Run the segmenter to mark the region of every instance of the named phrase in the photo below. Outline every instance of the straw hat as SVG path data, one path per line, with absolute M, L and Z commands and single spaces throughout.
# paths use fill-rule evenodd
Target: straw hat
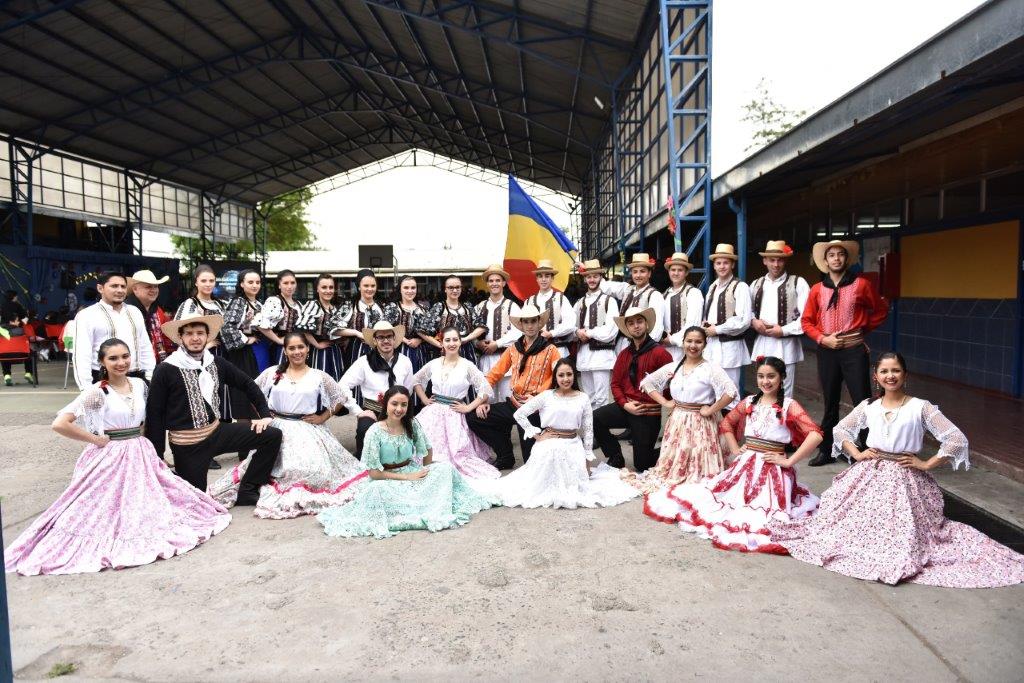
M 649 254 L 641 252 L 633 254 L 631 261 L 625 264 L 627 268 L 640 267 L 644 267 L 651 270 L 656 262 L 655 259 L 650 258 Z
M 485 282 L 491 274 L 499 274 L 506 282 L 511 279 L 509 273 L 504 269 L 502 264 L 491 264 L 482 273 L 481 277 Z
M 195 323 L 204 323 L 208 327 L 210 340 L 215 338 L 222 326 L 224 321 L 222 315 L 202 315 L 198 313 L 187 313 L 182 318 L 168 321 L 161 325 L 161 329 L 164 335 L 168 337 L 173 343 L 180 346 L 182 344 L 181 340 L 180 331 L 184 326 Z
M 693 267 L 688 258 L 688 254 L 684 252 L 674 252 L 670 258 L 666 259 L 664 264 L 667 271 L 671 265 L 679 265 L 683 266 L 689 270 Z
M 146 269 L 135 272 L 132 276 L 127 279 L 127 289 L 130 291 L 134 284 L 160 285 L 165 283 L 169 280 L 169 276 L 165 276 L 161 278 L 157 278 L 151 270 Z
M 734 245 L 721 243 L 716 245 L 714 253 L 710 254 L 710 258 L 712 261 L 717 258 L 726 258 L 737 262 L 738 258 Z
M 549 259 L 542 259 L 537 262 L 537 267 L 532 271 L 535 275 L 543 273 L 549 273 L 556 276 L 559 272 L 554 266 L 553 262 Z
M 832 240 L 828 242 L 819 242 L 814 244 L 812 250 L 812 255 L 814 263 L 822 273 L 828 273 L 828 266 L 825 259 L 825 255 L 829 248 L 835 246 L 842 247 L 847 253 L 847 267 L 859 262 L 860 245 L 857 241 Z
M 626 327 L 626 321 L 631 318 L 638 316 L 643 316 L 647 322 L 648 332 L 653 328 L 656 320 L 656 315 L 654 309 L 650 307 L 645 308 L 635 307 L 630 307 L 623 315 L 614 317 L 613 319 L 616 325 L 621 332 L 628 337 L 629 333 Z
M 785 240 L 769 240 L 764 251 L 758 253 L 763 257 L 778 257 L 787 258 L 793 255 L 793 249 L 786 244 Z
M 386 320 L 380 320 L 374 324 L 372 328 L 363 328 L 362 335 L 365 343 L 372 348 L 376 348 L 378 342 L 374 337 L 375 333 L 383 331 L 393 331 L 394 333 L 396 346 L 401 343 L 405 336 L 405 325 L 400 325 L 394 326 Z
M 542 327 L 546 324 L 550 314 L 549 310 L 541 311 L 532 305 L 526 305 L 521 308 L 518 315 L 514 314 L 509 316 L 511 324 L 522 332 L 521 322 L 523 319 L 538 318 Z
M 591 259 L 583 262 L 578 268 L 579 274 L 584 275 L 597 274 L 604 275 L 607 271 L 607 269 L 601 265 L 600 261 L 596 259 Z

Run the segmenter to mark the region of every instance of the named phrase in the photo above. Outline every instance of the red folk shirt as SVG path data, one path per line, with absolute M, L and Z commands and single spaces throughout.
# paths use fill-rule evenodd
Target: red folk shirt
M 819 344 L 822 337 L 833 334 L 860 330 L 865 335 L 880 326 L 887 318 L 888 306 L 867 279 L 858 276 L 850 284 L 840 287 L 837 305 L 829 309 L 828 305 L 834 291 L 819 282 L 811 288 L 801 321 L 803 330 L 808 337 Z
M 611 382 L 611 390 L 616 403 L 621 406 L 630 401 L 646 404 L 651 404 L 655 403 L 647 393 L 640 390 L 638 386 L 647 375 L 672 362 L 673 358 L 663 346 L 659 345 L 639 356 L 637 363 L 636 384 L 632 383 L 629 376 L 629 366 L 632 359 L 631 350 L 628 346 L 620 352 L 612 369 Z
M 523 354 L 513 345 L 506 348 L 499 359 L 487 374 L 486 379 L 492 387 L 496 386 L 510 369 L 512 369 L 511 384 L 513 403 L 519 405 L 551 387 L 554 365 L 562 357 L 557 347 L 549 344 L 541 351 L 527 358 L 525 366 L 521 373 L 519 369 Z

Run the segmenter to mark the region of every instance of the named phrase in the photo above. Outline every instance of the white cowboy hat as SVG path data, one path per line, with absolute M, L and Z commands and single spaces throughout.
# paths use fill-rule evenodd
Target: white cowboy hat
M 785 240 L 769 240 L 764 251 L 758 253 L 763 257 L 775 257 L 788 258 L 794 254 L 793 249 L 786 244 Z
M 498 274 L 507 282 L 510 278 L 509 273 L 504 269 L 502 264 L 491 264 L 482 272 L 481 278 L 486 282 L 487 278 L 492 274 Z
M 627 268 L 640 267 L 644 267 L 650 270 L 652 270 L 656 260 L 649 257 L 648 253 L 638 252 L 633 254 L 631 261 L 625 264 Z
M 645 308 L 635 307 L 629 307 L 622 316 L 617 316 L 613 318 L 616 325 L 621 332 L 629 338 L 630 335 L 626 327 L 626 320 L 639 316 L 643 316 L 647 322 L 648 334 L 656 322 L 656 315 L 654 309 L 650 307 Z
M 185 314 L 182 318 L 168 321 L 161 325 L 162 332 L 175 344 L 180 346 L 182 344 L 180 335 L 180 331 L 184 326 L 195 323 L 203 323 L 207 326 L 209 338 L 212 339 L 216 337 L 223 325 L 224 320 L 221 315 L 203 315 L 195 312 Z
M 591 259 L 586 261 L 585 261 L 578 266 L 578 273 L 582 275 L 598 274 L 603 275 L 607 272 L 607 268 L 603 267 L 598 259 Z
M 537 267 L 532 271 L 535 275 L 543 273 L 549 273 L 556 276 L 559 272 L 554 266 L 552 260 L 548 259 L 540 259 L 537 263 Z
M 160 285 L 165 283 L 169 280 L 169 276 L 165 276 L 161 278 L 157 278 L 151 270 L 146 269 L 135 272 L 132 276 L 127 279 L 127 289 L 131 290 L 134 284 Z
M 385 331 L 393 331 L 395 338 L 395 343 L 396 347 L 400 344 L 405 337 L 406 330 L 404 325 L 393 326 L 389 321 L 381 320 L 374 324 L 372 328 L 363 328 L 362 335 L 365 343 L 372 348 L 376 348 L 377 342 L 374 337 L 375 333 Z
M 710 258 L 712 261 L 717 258 L 726 258 L 734 261 L 738 261 L 738 257 L 736 253 L 735 248 L 732 244 L 721 243 L 716 245 L 714 253 L 710 254 Z
M 511 324 L 522 332 L 521 321 L 525 319 L 538 318 L 542 327 L 546 324 L 550 314 L 548 310 L 541 311 L 532 305 L 526 305 L 521 308 L 519 314 L 514 314 L 509 316 Z
M 860 246 L 858 242 L 850 240 L 833 240 L 826 242 L 819 242 L 814 244 L 812 250 L 812 255 L 814 263 L 822 273 L 828 273 L 828 266 L 824 256 L 830 247 L 842 247 L 847 253 L 847 268 L 859 262 L 859 258 Z
M 670 258 L 666 259 L 664 265 L 667 271 L 671 265 L 679 265 L 683 266 L 689 270 L 693 267 L 691 262 L 689 261 L 688 256 L 685 252 L 674 252 Z

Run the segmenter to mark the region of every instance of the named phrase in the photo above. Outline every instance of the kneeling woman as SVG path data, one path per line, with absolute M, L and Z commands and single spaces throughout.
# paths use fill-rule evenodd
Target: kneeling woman
M 821 430 L 796 401 L 784 397 L 782 387 L 786 372 L 785 362 L 775 357 L 760 357 L 755 364 L 758 393 L 741 401 L 718 427 L 735 459 L 730 467 L 713 478 L 694 484 L 681 484 L 649 495 L 644 510 L 647 515 L 663 521 L 679 523 L 680 528 L 710 539 L 716 548 L 746 552 L 787 554 L 785 549 L 771 541 L 767 527 L 768 521 L 784 521 L 806 517 L 817 508 L 818 500 L 809 490 L 797 483 L 794 465 L 811 454 L 822 441 Z M 791 456 L 785 456 L 785 447 L 790 444 L 798 448 Z
M 704 359 L 707 336 L 702 328 L 693 326 L 685 330 L 683 342 L 684 358 L 677 363 L 666 365 L 645 377 L 639 388 L 671 411 L 665 423 L 660 454 L 656 466 L 641 474 L 623 472 L 623 478 L 646 494 L 680 483 L 694 483 L 721 472 L 724 466 L 718 432 L 721 410 L 732 402 L 739 391 L 719 364 Z M 663 390 L 667 384 L 672 398 L 665 397 Z
M 283 337 L 285 358 L 281 365 L 266 369 L 256 380 L 274 414 L 273 426 L 281 430 L 283 437 L 279 454 L 271 474 L 271 482 L 261 487 L 254 513 L 257 517 L 273 519 L 292 518 L 349 502 L 355 495 L 354 483 L 366 477 L 365 467 L 341 446 L 325 424 L 330 417 L 349 401 L 348 392 L 324 372 L 306 365 L 309 349 L 302 332 L 290 332 Z M 245 460 L 210 486 L 209 492 L 218 502 L 229 506 L 234 504 L 241 480 L 249 464 Z
M 772 540 L 787 549 L 794 558 L 852 577 L 894 584 L 903 581 L 954 588 L 977 588 L 1005 586 L 1024 582 L 1024 557 L 969 526 L 944 518 L 942 492 L 928 472 L 949 460 L 953 467 L 969 466 L 967 437 L 932 404 L 903 392 L 908 369 L 901 355 L 890 352 L 881 354 L 874 378 L 884 391 L 881 398 L 862 402 L 834 429 L 834 456 L 844 449 L 857 463 L 835 477 L 832 484 L 822 495 L 818 512 L 809 518 L 769 524 Z M 941 444 L 936 455 L 926 460 L 918 458 L 926 430 Z M 861 451 L 855 443 L 859 431 L 868 429 L 867 448 Z
M 524 431 L 524 438 L 534 438 L 536 442 L 529 459 L 522 467 L 498 481 L 474 481 L 473 485 L 479 489 L 498 495 L 505 506 L 569 508 L 611 506 L 625 502 L 639 495 L 637 490 L 620 479 L 618 469 L 602 465 L 592 475 L 587 462 L 595 460 L 593 452 L 593 422 L 591 401 L 588 395 L 579 389 L 577 373 L 570 359 L 561 359 L 554 366 L 552 388 L 530 399 L 514 413 L 514 417 Z M 538 411 L 543 429 L 539 429 L 529 422 L 529 417 Z
M 473 490 L 452 466 L 446 463 L 431 463 L 430 447 L 418 423 L 409 412 L 410 394 L 404 386 L 396 385 L 387 391 L 382 398 L 385 414 L 380 420 L 369 428 L 365 437 L 362 461 L 369 471 L 369 481 L 360 484 L 355 499 L 346 506 L 327 509 L 317 516 L 327 535 L 348 537 L 361 536 L 390 537 L 403 530 L 422 529 L 437 531 L 465 524 L 472 515 L 495 504 L 496 500 Z
M 6 571 L 27 575 L 83 573 L 141 565 L 185 553 L 227 527 L 232 517 L 223 506 L 173 473 L 155 451 L 151 442 L 141 434 L 146 410 L 147 387 L 143 380 L 126 376 L 132 363 L 128 345 L 116 338 L 101 343 L 98 354 L 104 380 L 82 392 L 77 399 L 60 411 L 52 427 L 60 435 L 89 444 L 78 459 L 71 483 L 61 496 L 5 550 Z M 77 417 L 85 428 L 74 424 Z

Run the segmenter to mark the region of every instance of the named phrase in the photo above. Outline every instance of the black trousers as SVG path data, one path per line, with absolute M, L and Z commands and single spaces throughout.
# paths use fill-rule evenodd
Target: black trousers
M 11 360 L 4 360 L 0 361 L 0 366 L 4 375 L 10 375 L 12 372 L 12 365 L 16 363 L 24 365 L 24 371 L 28 373 L 35 373 L 35 354 L 33 353 L 23 360 L 19 360 L 15 361 Z
M 629 428 L 631 432 L 630 439 L 633 450 L 633 463 L 637 472 L 643 472 L 656 464 L 657 460 L 655 445 L 661 429 L 661 414 L 637 416 L 630 413 L 614 401 L 594 411 L 593 416 L 595 448 L 600 446 L 610 466 L 623 467 L 625 463 L 618 439 L 610 433 L 611 429 Z
M 278 428 L 269 427 L 259 434 L 252 430 L 249 423 L 231 423 L 221 423 L 207 439 L 194 445 L 181 445 L 171 444 L 177 474 L 198 489 L 205 491 L 207 487 L 207 474 L 211 459 L 216 455 L 243 450 L 255 449 L 255 453 L 240 483 L 240 493 L 257 493 L 260 486 L 267 483 L 279 452 L 283 434 Z
M 524 431 L 514 419 L 513 414 L 517 410 L 507 398 L 505 401 L 491 405 L 488 416 L 482 419 L 477 416 L 475 411 L 466 414 L 467 423 L 470 429 L 496 453 L 496 467 L 505 468 L 513 466 L 515 461 L 511 437 L 511 431 L 514 426 L 518 432 L 524 463 L 529 459 L 534 439 L 524 440 Z M 541 426 L 539 415 L 535 413 L 529 417 L 529 422 L 539 428 Z
M 362 453 L 366 431 L 378 421 L 374 419 L 365 417 L 357 417 L 356 436 L 356 450 L 355 457 L 361 460 Z
M 833 431 L 838 421 L 842 387 L 844 380 L 850 394 L 853 405 L 857 405 L 870 397 L 869 355 L 864 345 L 856 347 L 835 350 L 819 346 L 817 353 L 818 370 L 825 408 L 821 424 L 824 437 L 819 450 L 830 455 L 833 447 Z

